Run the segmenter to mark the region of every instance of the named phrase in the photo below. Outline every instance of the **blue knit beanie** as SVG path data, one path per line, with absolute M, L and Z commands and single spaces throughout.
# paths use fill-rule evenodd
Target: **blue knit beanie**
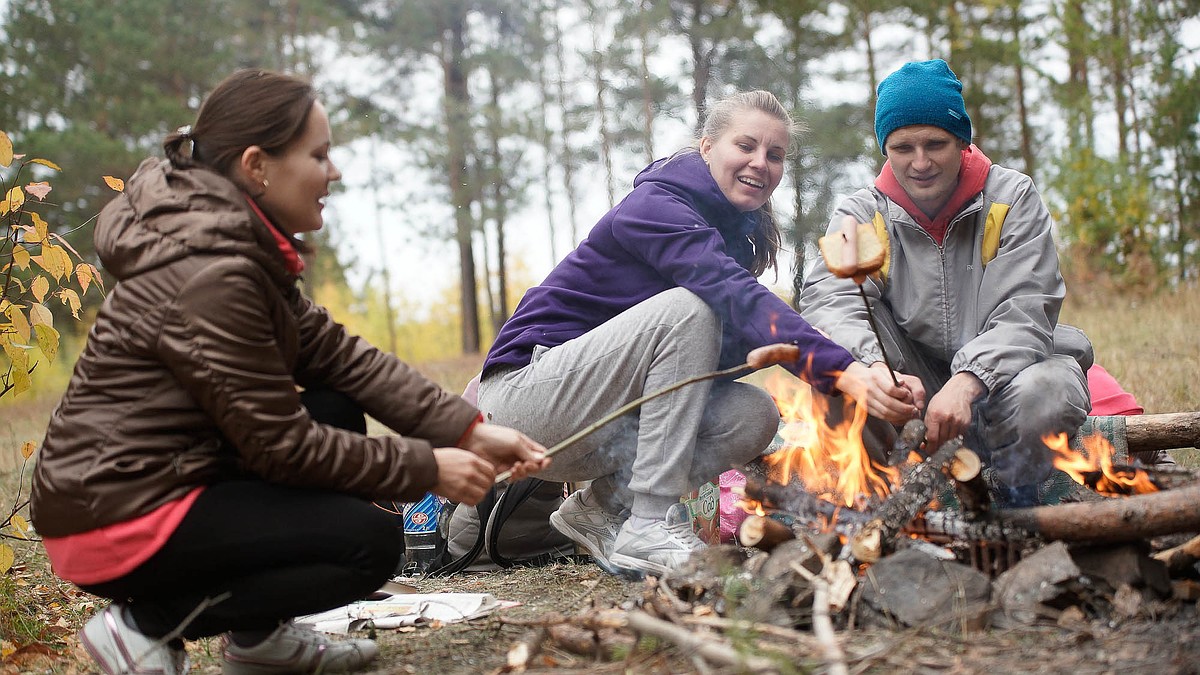
M 970 144 L 972 136 L 972 128 L 962 95 L 962 84 L 944 60 L 937 59 L 923 62 L 909 62 L 878 84 L 875 117 L 875 129 L 880 150 L 886 155 L 885 141 L 894 130 L 908 125 L 925 124 L 939 127 Z

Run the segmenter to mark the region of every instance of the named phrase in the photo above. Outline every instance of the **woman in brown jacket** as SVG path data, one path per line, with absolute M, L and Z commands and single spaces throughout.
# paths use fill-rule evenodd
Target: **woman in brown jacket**
M 229 76 L 204 101 L 195 123 L 165 138 L 166 160 L 147 159 L 96 223 L 96 247 L 105 268 L 119 280 L 103 305 L 40 451 L 34 475 L 32 517 L 57 574 L 114 603 L 86 623 L 80 639 L 105 673 L 183 673 L 188 669 L 182 640 L 225 633 L 222 665 L 226 674 L 356 670 L 376 655 L 371 640 L 334 641 L 288 622 L 292 617 L 340 606 L 377 590 L 396 567 L 402 548 L 392 515 L 370 505 L 371 500 L 413 501 L 429 490 L 458 502 L 478 503 L 500 470 L 512 467 L 519 477 L 545 467 L 544 448 L 516 431 L 482 422 L 478 411 L 392 356 L 351 335 L 295 286 L 303 267 L 296 235 L 322 227 L 323 201 L 340 173 L 331 161 L 329 120 L 310 85 L 290 76 L 249 69 Z M 364 411 L 400 435 L 366 436 Z M 350 419 L 336 426 L 321 422 L 332 415 Z

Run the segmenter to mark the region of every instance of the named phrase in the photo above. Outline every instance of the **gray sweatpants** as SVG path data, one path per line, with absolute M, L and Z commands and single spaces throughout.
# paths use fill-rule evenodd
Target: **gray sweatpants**
M 491 373 L 479 385 L 479 407 L 489 421 L 518 429 L 548 447 L 582 429 L 626 403 L 691 377 L 717 370 L 722 328 L 714 312 L 697 295 L 678 287 L 652 297 L 581 336 L 553 348 L 537 348 L 528 367 Z M 592 481 L 591 493 L 606 510 L 615 513 L 628 509 L 640 517 L 660 518 L 681 496 L 725 470 L 746 463 L 767 448 L 778 428 L 779 416 L 771 397 L 762 389 L 742 382 L 697 382 L 657 398 L 559 452 L 539 478 L 558 481 Z

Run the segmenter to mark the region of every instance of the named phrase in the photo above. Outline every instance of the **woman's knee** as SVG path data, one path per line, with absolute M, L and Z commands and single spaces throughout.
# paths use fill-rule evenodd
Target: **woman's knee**
M 661 306 L 655 313 L 663 321 L 669 321 L 674 324 L 683 324 L 694 330 L 706 330 L 719 331 L 721 322 L 715 311 L 704 300 L 688 289 L 680 287 L 675 287 L 659 294 L 646 301 Z

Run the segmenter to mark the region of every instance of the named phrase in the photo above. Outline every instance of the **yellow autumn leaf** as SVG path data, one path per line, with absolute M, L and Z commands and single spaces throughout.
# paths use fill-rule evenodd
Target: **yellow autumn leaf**
M 24 190 L 19 186 L 15 186 L 10 189 L 7 195 L 7 201 L 9 205 L 9 210 L 15 211 L 21 207 L 25 201 Z
M 35 212 L 31 212 L 30 214 L 36 239 L 31 242 L 28 237 L 28 231 L 24 240 L 28 243 L 34 243 L 39 244 L 43 243 L 48 239 L 49 233 L 49 224 Z
M 47 360 L 51 362 L 55 360 L 59 347 L 60 337 L 59 333 L 51 326 L 43 324 L 37 324 L 33 326 L 33 330 L 38 347 Z
M 15 561 L 15 553 L 11 546 L 4 543 L 0 543 L 0 575 L 5 575 L 12 567 Z
M 45 276 L 39 274 L 34 279 L 31 286 L 31 289 L 36 299 L 40 302 L 43 302 L 50 288 L 49 282 Z
M 36 444 L 32 441 L 25 441 L 22 446 L 21 451 L 22 455 L 24 459 L 29 459 L 33 455 L 36 450 Z
M 32 325 L 44 325 L 53 326 L 53 316 L 49 309 L 40 303 L 31 303 L 29 311 L 29 320 Z
M 10 521 L 16 537 L 27 540 L 32 529 L 26 519 L 19 515 L 13 514 Z
M 124 186 L 124 182 L 123 180 L 106 174 L 103 178 L 106 184 L 113 190 L 119 192 L 123 192 Z
M 24 247 L 18 244 L 14 244 L 12 251 L 12 259 L 15 266 L 20 269 L 28 269 L 30 261 L 30 254 Z
M 59 297 L 64 305 L 68 305 L 75 319 L 79 319 L 79 313 L 81 305 L 79 297 L 72 289 L 63 288 L 59 293 Z
M 16 334 L 22 342 L 28 343 L 30 335 L 30 325 L 20 305 L 10 305 L 4 313 L 9 319 L 11 328 Z
M 13 394 L 18 395 L 31 388 L 31 380 L 29 376 L 28 357 L 26 349 L 5 340 L 4 351 L 11 362 L 10 383 L 13 387 Z
M 30 159 L 28 163 L 33 163 L 42 165 L 48 167 L 57 171 L 61 171 L 60 167 L 52 161 L 41 158 L 34 158 Z
M 61 283 L 64 276 L 68 274 L 71 269 L 71 261 L 68 255 L 64 249 L 58 246 L 48 243 L 43 245 L 41 256 L 33 259 L 37 262 L 59 282 Z
M 13 146 L 10 137 L 4 132 L 0 130 L 0 166 L 7 167 L 10 165 L 13 159 Z
M 94 269 L 90 264 L 84 263 L 79 263 L 75 268 L 75 276 L 80 286 L 80 292 L 85 295 L 94 277 Z

